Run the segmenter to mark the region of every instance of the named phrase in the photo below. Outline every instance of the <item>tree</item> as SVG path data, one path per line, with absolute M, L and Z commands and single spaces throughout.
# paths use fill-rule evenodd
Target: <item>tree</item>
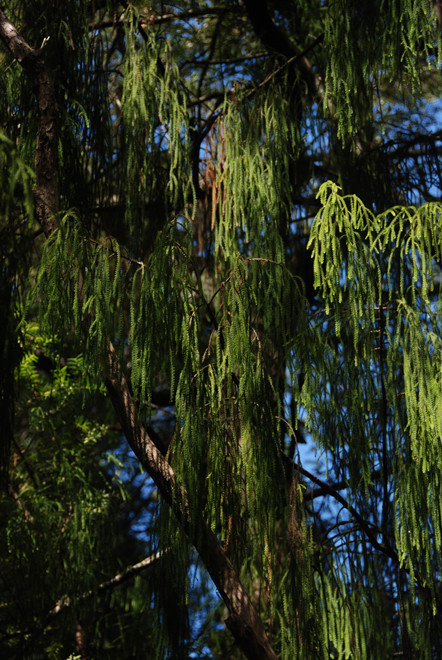
M 440 657 L 441 653 L 441 355 L 440 136 L 432 101 L 439 95 L 440 4 L 422 0 L 295 3 L 273 0 L 154 3 L 80 2 L 8 2 L 0 10 L 0 37 L 2 41 L 2 302 L 5 325 L 0 338 L 4 419 L 5 504 L 5 568 L 20 551 L 24 561 L 38 558 L 22 540 L 35 534 L 31 517 L 40 514 L 50 527 L 43 535 L 46 550 L 59 542 L 72 552 L 81 530 L 70 524 L 69 507 L 78 507 L 90 544 L 68 571 L 68 579 L 56 578 L 53 606 L 25 603 L 23 621 L 36 619 L 47 637 L 46 654 L 76 650 L 60 632 L 51 635 L 48 615 L 114 588 L 118 566 L 100 529 L 119 539 L 106 511 L 96 525 L 97 504 L 106 492 L 117 498 L 101 459 L 107 447 L 119 451 L 106 434 L 113 413 L 126 442 L 155 484 L 159 505 L 138 488 L 152 553 L 139 569 L 139 541 L 129 538 L 126 561 L 131 576 L 149 563 L 153 584 L 131 584 L 135 612 L 117 646 L 119 655 L 149 654 L 154 643 L 159 657 L 190 657 L 194 607 L 208 592 L 193 587 L 189 566 L 209 575 L 224 603 L 223 619 L 235 644 L 228 650 L 215 610 L 198 652 L 220 657 L 313 658 Z M 43 344 L 57 347 L 39 357 L 65 360 L 83 394 L 85 426 L 57 432 L 64 454 L 71 446 L 86 495 L 59 493 L 59 523 L 35 483 L 32 488 L 32 512 L 22 507 L 13 482 L 29 487 L 33 464 L 47 470 L 47 447 L 38 453 L 18 436 L 31 408 L 10 392 L 12 377 L 32 384 L 36 369 L 22 358 L 37 318 Z M 29 634 L 5 619 L 4 636 L 11 653 L 29 651 Z M 81 631 L 77 652 L 106 658 L 110 651 L 92 639 L 93 627 Z M 113 630 L 118 623 L 105 624 L 93 605 L 86 610 L 99 630 Z M 116 621 L 129 595 L 117 588 L 113 613 Z M 307 471 L 303 443 L 316 449 L 317 463 Z M 154 626 L 135 614 L 154 602 Z M 63 392 L 61 375 L 56 376 L 55 393 Z M 68 400 L 68 416 L 80 400 Z M 93 400 L 99 397 L 101 427 Z M 11 596 L 3 610 L 11 617 Z M 59 421 L 67 410 L 54 409 Z M 123 473 L 130 490 L 137 486 Z M 50 501 L 57 501 L 54 481 Z

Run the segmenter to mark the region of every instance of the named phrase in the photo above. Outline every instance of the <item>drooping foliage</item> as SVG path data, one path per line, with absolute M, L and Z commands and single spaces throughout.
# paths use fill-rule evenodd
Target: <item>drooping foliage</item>
M 8 497 L 2 500 L 1 520 L 2 570 L 2 651 L 5 657 L 34 657 L 36 649 L 44 649 L 48 657 L 56 657 L 68 649 L 75 650 L 73 640 L 78 630 L 87 640 L 88 650 L 122 648 L 127 642 L 135 653 L 143 653 L 146 641 L 137 639 L 138 626 L 143 626 L 147 639 L 155 640 L 155 611 L 152 607 L 152 593 L 148 580 L 138 578 L 138 584 L 123 589 L 107 584 L 109 576 L 120 575 L 122 567 L 141 558 L 146 550 L 133 533 L 126 533 L 127 520 L 130 516 L 128 503 L 137 488 L 137 470 L 118 449 L 117 439 L 110 429 L 108 407 L 103 404 L 103 388 L 98 389 L 90 373 L 86 374 L 83 355 L 61 359 L 56 350 L 57 342 L 42 335 L 37 324 L 31 323 L 22 328 L 21 339 L 22 355 L 16 375 L 17 387 L 14 455 L 9 474 Z M 100 409 L 99 419 L 90 414 L 95 407 Z M 124 612 L 130 605 L 132 613 L 130 621 Z M 124 491 L 120 474 L 126 474 Z M 83 644 L 77 644 L 77 651 L 85 651 Z M 97 618 L 94 614 L 98 609 L 102 614 Z
M 373 91 L 399 80 L 400 84 L 415 92 L 421 86 L 422 66 L 430 68 L 438 62 L 440 47 L 440 35 L 434 32 L 435 13 L 431 2 L 408 0 L 397 2 L 375 2 L 359 3 L 354 0 L 329 2 L 324 23 L 324 43 L 330 55 L 327 66 L 326 75 L 328 83 L 325 87 L 324 104 L 331 103 L 335 104 L 338 121 L 338 135 L 344 139 L 348 136 L 354 137 L 362 122 L 372 119 Z
M 2 509 L 4 548 L 0 572 L 10 574 L 2 619 L 3 640 L 11 654 L 29 653 L 33 645 L 49 654 L 93 651 L 93 657 L 240 657 L 241 631 L 231 624 L 232 639 L 224 631 L 225 614 L 206 578 L 223 574 L 217 563 L 197 554 L 210 530 L 251 599 L 278 658 L 378 658 L 394 656 L 433 658 L 441 656 L 441 489 L 442 421 L 440 269 L 442 265 L 440 139 L 433 99 L 440 93 L 438 13 L 428 0 L 299 2 L 242 1 L 141 4 L 137 2 L 7 2 L 3 9 L 29 44 L 37 48 L 45 36 L 44 64 L 55 86 L 58 114 L 58 228 L 46 237 L 33 210 L 31 192 L 38 120 L 31 74 L 4 50 L 1 63 L 2 144 L 1 249 L 7 323 L 0 337 L 1 390 L 7 392 L 6 375 L 15 374 L 18 413 Z M 131 476 L 131 460 L 107 427 L 125 430 L 128 416 L 132 427 L 146 431 L 172 468 L 177 487 L 173 492 Z M 115 405 L 116 421 L 105 398 L 110 346 L 117 353 L 121 380 L 135 403 L 136 419 Z M 117 572 L 159 549 L 162 553 L 147 575 L 114 588 L 109 580 Z M 41 353 L 58 364 L 46 381 L 35 366 Z M 55 625 L 53 611 L 60 602 L 68 625 Z M 153 475 L 158 463 L 138 455 L 144 468 Z M 24 607 L 17 608 L 17 593 L 29 593 Z M 10 416 L 14 397 L 9 390 L 4 406 Z M 230 599 L 222 593 L 230 617 Z

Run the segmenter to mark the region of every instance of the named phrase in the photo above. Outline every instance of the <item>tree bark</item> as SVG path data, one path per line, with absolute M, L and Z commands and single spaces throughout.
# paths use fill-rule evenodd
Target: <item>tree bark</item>
M 120 371 L 114 348 L 109 343 L 108 363 L 105 384 L 125 435 L 132 449 L 143 466 L 153 479 L 166 502 L 170 505 L 177 519 L 196 549 L 225 603 L 230 614 L 226 623 L 245 655 L 252 660 L 276 660 L 277 657 L 272 648 L 261 621 L 236 573 L 234 568 L 215 535 L 208 527 L 202 517 L 192 519 L 185 491 L 177 482 L 173 469 L 157 448 L 142 425 L 137 422 L 135 405 L 126 378 Z
M 266 48 L 278 54 L 282 55 L 289 60 L 295 59 L 298 68 L 308 87 L 309 93 L 312 97 L 321 96 L 320 89 L 320 85 L 312 66 L 305 54 L 293 43 L 284 31 L 277 26 L 267 4 L 266 0 L 240 0 L 240 4 L 245 10 L 253 28 L 256 34 Z M 316 45 L 322 41 L 322 34 L 321 37 L 315 40 Z

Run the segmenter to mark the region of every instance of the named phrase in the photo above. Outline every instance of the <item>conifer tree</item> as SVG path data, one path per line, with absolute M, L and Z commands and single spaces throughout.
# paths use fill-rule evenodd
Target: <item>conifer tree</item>
M 2 644 L 12 657 L 74 653 L 84 657 L 246 657 L 251 659 L 437 657 L 442 655 L 441 543 L 442 365 L 440 271 L 442 266 L 440 132 L 438 126 L 441 3 L 417 0 L 391 2 L 249 0 L 161 3 L 12 0 L 0 6 L 1 72 L 0 196 L 2 269 L 0 350 L 3 433 L 2 573 L 28 564 L 29 576 L 17 569 L 15 579 L 30 582 L 33 568 L 52 577 L 52 588 L 42 596 L 36 580 L 32 597 L 17 608 L 18 589 L 10 581 L 1 619 Z M 97 405 L 121 432 L 123 442 L 152 480 L 156 505 L 139 490 L 150 554 L 140 563 L 138 541 L 120 554 L 128 570 L 118 573 L 111 502 L 120 502 L 102 457 L 115 447 L 96 415 Z M 197 574 L 210 579 L 223 604 L 206 613 L 199 644 L 195 641 Z M 125 472 L 130 461 L 125 449 L 120 460 L 122 490 L 137 491 Z M 49 358 L 53 380 L 41 382 L 35 362 Z M 73 630 L 71 638 L 54 621 L 61 611 Z M 72 414 L 72 428 L 66 433 L 58 423 Z M 149 579 L 129 582 L 149 565 Z M 117 638 L 111 652 L 103 639 L 112 633 Z M 54 396 L 53 423 L 45 402 Z M 86 422 L 74 416 L 78 404 Z

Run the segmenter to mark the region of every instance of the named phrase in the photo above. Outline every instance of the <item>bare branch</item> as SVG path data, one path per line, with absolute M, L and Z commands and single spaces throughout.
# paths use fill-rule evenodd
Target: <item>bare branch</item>
M 25 65 L 26 60 L 35 62 L 40 52 L 29 46 L 2 10 L 0 10 L 0 39 L 3 41 L 14 58 L 25 68 L 26 64 Z
M 141 18 L 139 22 L 140 26 L 145 28 L 151 25 L 155 25 L 169 23 L 176 21 L 194 20 L 199 18 L 203 19 L 208 16 L 220 15 L 228 11 L 232 13 L 235 11 L 235 7 L 213 7 L 202 9 L 190 9 L 174 14 L 175 13 L 156 14 L 152 13 Z M 116 21 L 106 20 L 91 23 L 89 27 L 90 31 L 110 28 L 124 24 L 124 20 L 121 19 Z
M 139 562 L 127 568 L 107 581 L 102 583 L 95 589 L 88 590 L 76 598 L 76 601 L 87 599 L 94 595 L 100 594 L 115 588 L 128 581 L 145 569 L 152 566 L 167 552 L 167 548 L 165 551 L 159 552 L 145 558 Z M 49 613 L 45 621 L 45 627 L 49 621 L 65 609 L 71 606 L 72 600 L 67 595 L 60 599 Z

